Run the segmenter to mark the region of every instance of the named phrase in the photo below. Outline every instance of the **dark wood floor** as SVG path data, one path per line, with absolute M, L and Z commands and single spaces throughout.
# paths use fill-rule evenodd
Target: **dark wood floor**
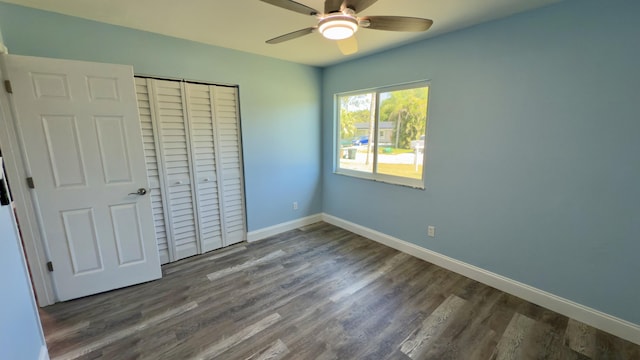
M 165 266 L 161 280 L 42 308 L 41 315 L 51 359 L 422 359 L 640 359 L 640 347 L 469 279 L 327 224 L 319 223 L 252 244 L 241 244 Z

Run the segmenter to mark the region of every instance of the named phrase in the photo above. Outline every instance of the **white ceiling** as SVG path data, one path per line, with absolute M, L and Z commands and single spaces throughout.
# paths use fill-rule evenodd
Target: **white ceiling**
M 335 44 L 317 33 L 276 45 L 265 44 L 265 40 L 293 31 L 316 25 L 316 18 L 292 12 L 257 0 L 57 0 L 2 0 L 2 1 L 98 21 L 190 40 L 315 66 L 325 66 L 418 40 L 555 3 L 562 0 L 380 0 L 358 15 L 388 15 L 430 18 L 434 21 L 433 27 L 425 33 L 405 33 L 363 29 L 356 33 L 360 51 L 356 55 L 343 56 Z M 319 10 L 323 9 L 324 0 L 298 0 L 298 2 Z

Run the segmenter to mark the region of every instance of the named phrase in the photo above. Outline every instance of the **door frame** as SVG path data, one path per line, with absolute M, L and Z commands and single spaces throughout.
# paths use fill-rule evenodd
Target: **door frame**
M 31 279 L 38 305 L 42 307 L 53 304 L 57 301 L 53 285 L 52 277 L 47 268 L 46 264 L 49 260 L 48 252 L 44 244 L 40 224 L 36 214 L 34 200 L 31 190 L 27 187 L 26 178 L 31 176 L 31 170 L 25 160 L 24 149 L 16 122 L 16 112 L 11 95 L 3 88 L 0 92 L 0 142 L 7 171 L 6 175 L 11 185 L 11 190 L 16 207 L 17 218 L 25 251 Z M 8 79 L 5 74 L 7 74 L 3 53 L 0 57 L 0 77 L 3 82 Z

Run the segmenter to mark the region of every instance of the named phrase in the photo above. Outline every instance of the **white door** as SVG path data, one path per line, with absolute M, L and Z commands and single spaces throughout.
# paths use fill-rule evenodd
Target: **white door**
M 8 75 L 11 81 L 18 127 L 28 163 L 35 185 L 33 192 L 45 243 L 53 264 L 53 277 L 58 299 L 62 301 L 161 278 L 160 262 L 155 240 L 150 198 L 146 191 L 148 185 L 132 70 L 129 66 L 19 56 L 4 55 Z

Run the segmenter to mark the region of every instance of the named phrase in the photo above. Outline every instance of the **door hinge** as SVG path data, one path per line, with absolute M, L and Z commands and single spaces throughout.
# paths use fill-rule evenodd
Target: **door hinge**
M 32 177 L 28 177 L 27 179 L 26 177 L 27 184 L 30 189 L 34 189 L 35 187 L 34 181 Z
M 47 268 L 49 272 L 53 272 L 54 270 L 53 265 L 51 261 L 50 261 L 46 263 Z
M 11 94 L 13 93 L 11 81 L 9 80 L 5 80 L 4 83 L 4 85 L 6 92 Z

